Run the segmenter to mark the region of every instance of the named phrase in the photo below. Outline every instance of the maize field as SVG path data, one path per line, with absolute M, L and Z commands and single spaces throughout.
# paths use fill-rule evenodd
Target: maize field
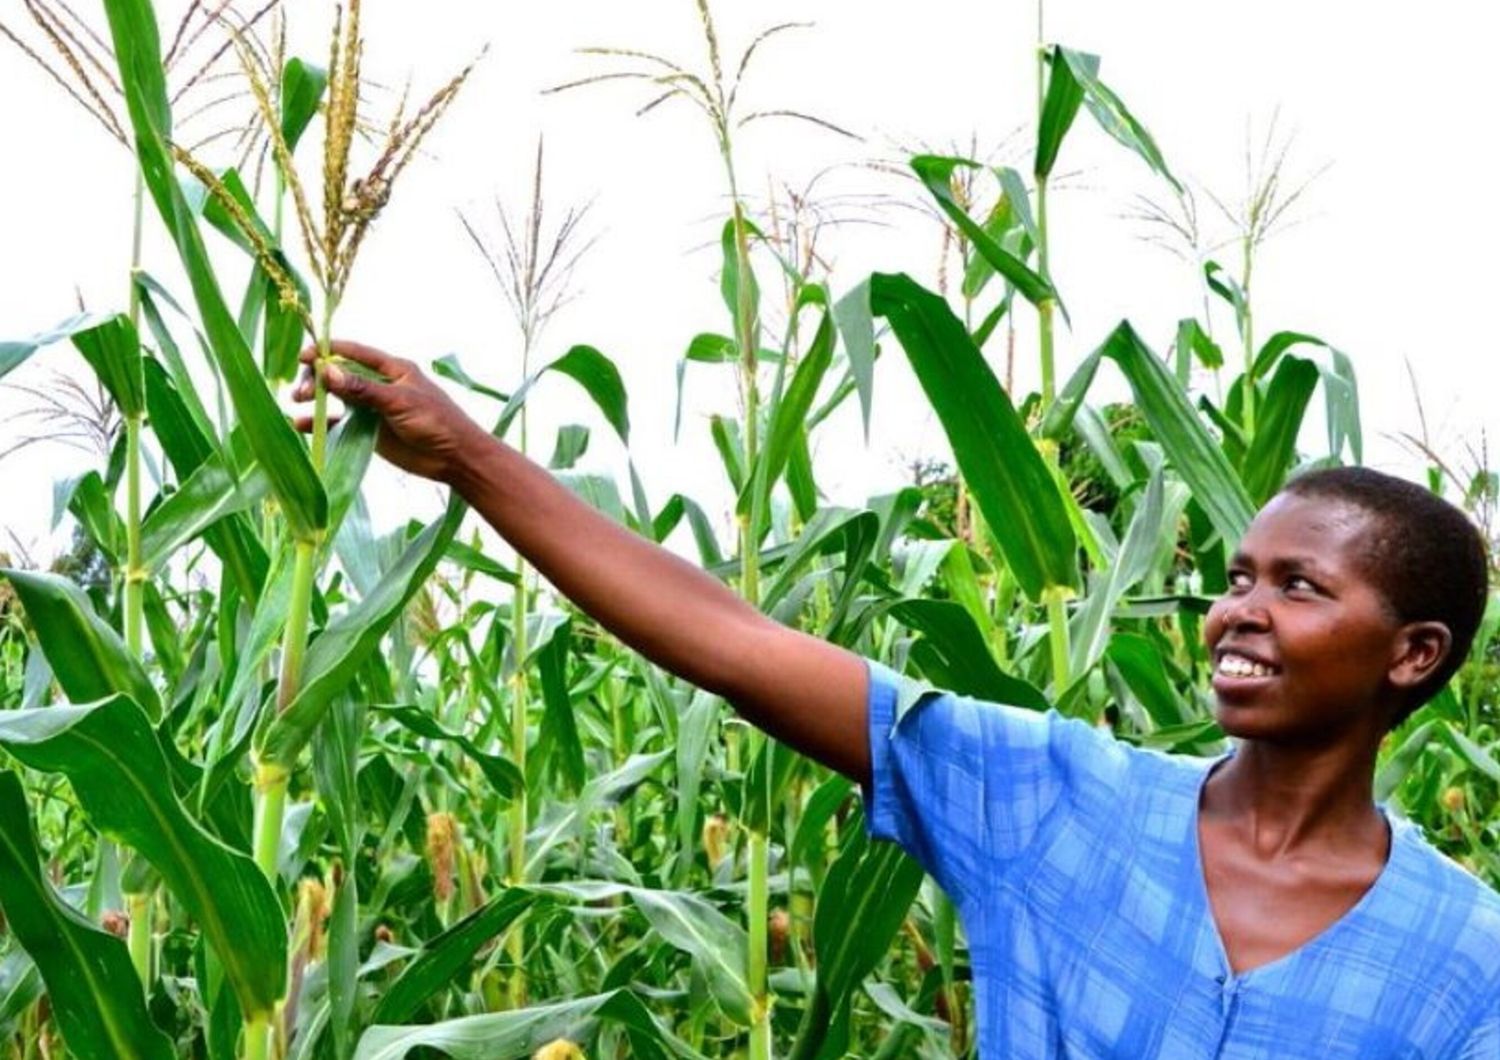
M 102 0 L 98 11 L 36 0 L 30 49 L 134 159 L 136 257 L 120 269 L 129 304 L 0 344 L 0 376 L 69 343 L 92 369 L 113 413 L 99 467 L 57 486 L 58 505 L 78 526 L 68 561 L 42 571 L 11 560 L 0 573 L 0 1056 L 334 1060 L 410 1057 L 961 1057 L 975 1054 L 970 955 L 951 901 L 896 847 L 867 839 L 856 786 L 738 721 L 725 703 L 648 664 L 549 588 L 524 561 L 487 547 L 457 495 L 435 520 L 374 532 L 361 486 L 376 447 L 375 419 L 358 411 L 334 420 L 320 382 L 305 435 L 286 414 L 300 349 L 316 345 L 318 381 L 369 229 L 401 204 L 403 172 L 426 163 L 419 145 L 471 88 L 470 68 L 417 73 L 424 90 L 377 114 L 362 89 L 360 0 L 343 0 L 325 53 L 285 55 L 278 4 L 228 18 L 228 5 L 193 5 L 183 23 L 161 22 L 151 0 Z M 774 618 L 963 695 L 1084 718 L 1137 745 L 1191 755 L 1220 751 L 1200 622 L 1225 581 L 1226 554 L 1257 510 L 1297 469 L 1363 460 L 1356 360 L 1328 341 L 1255 315 L 1255 254 L 1296 193 L 1271 174 L 1244 203 L 1238 238 L 1219 260 L 1197 261 L 1204 310 L 1150 337 L 1124 321 L 1078 363 L 1059 364 L 1055 337 L 1087 293 L 1054 286 L 1048 199 L 1074 138 L 1104 138 L 1147 168 L 1160 191 L 1155 219 L 1177 228 L 1193 196 L 1143 121 L 1101 77 L 1100 57 L 1051 42 L 1038 51 L 1036 119 L 1013 166 L 927 152 L 899 160 L 903 185 L 941 230 L 945 268 L 937 285 L 892 272 L 833 278 L 795 214 L 753 206 L 736 162 L 740 74 L 786 25 L 723 55 L 707 0 L 697 0 L 704 61 L 685 66 L 627 43 L 588 54 L 592 74 L 557 88 L 613 107 L 611 80 L 643 93 L 634 105 L 695 108 L 724 179 L 702 202 L 716 217 L 723 327 L 683 338 L 679 377 L 719 374 L 739 403 L 676 444 L 713 448 L 735 499 L 729 518 L 674 488 L 669 471 L 632 460 L 629 397 L 618 364 L 588 343 L 556 348 L 546 325 L 563 301 L 586 218 L 574 211 L 542 238 L 541 194 L 493 240 L 466 214 L 478 254 L 442 268 L 492 270 L 518 326 L 508 376 L 445 359 L 423 367 L 486 404 L 495 434 L 532 453 L 582 496 L 636 533 L 679 549 Z M 1471 657 L 1449 688 L 1387 738 L 1376 793 L 1480 878 L 1500 886 L 1500 597 L 1495 595 Z M 882 362 L 906 361 L 952 450 L 902 488 L 854 507 L 828 504 L 814 455 L 820 430 L 869 422 Z M 622 480 L 577 470 L 587 428 L 532 438 L 526 400 L 536 386 L 569 392 L 627 459 Z M 254 114 L 233 150 L 190 134 L 191 82 L 208 76 L 231 86 Z M 1455 472 L 1434 457 L 1429 484 L 1486 521 L 1496 506 L 1496 471 Z M 141 260 L 142 229 L 165 232 L 174 261 Z M 1094 397 L 1100 370 L 1125 380 L 1130 401 Z M 1011 385 L 1016 359 L 1037 365 L 1037 393 Z

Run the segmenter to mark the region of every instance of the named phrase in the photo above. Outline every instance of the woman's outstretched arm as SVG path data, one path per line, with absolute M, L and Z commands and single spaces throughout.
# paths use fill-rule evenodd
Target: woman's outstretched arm
M 725 699 L 755 725 L 807 755 L 861 783 L 868 779 L 867 674 L 863 661 L 851 652 L 784 626 L 760 613 L 703 570 L 605 517 L 516 450 L 503 444 L 468 417 L 436 383 L 410 362 L 356 342 L 334 342 L 333 354 L 372 369 L 387 381 L 368 379 L 330 363 L 323 374 L 328 391 L 347 403 L 370 408 L 382 418 L 377 452 L 404 470 L 449 484 L 555 587 L 624 642 L 656 664 Z M 306 399 L 311 387 L 305 380 L 296 396 Z

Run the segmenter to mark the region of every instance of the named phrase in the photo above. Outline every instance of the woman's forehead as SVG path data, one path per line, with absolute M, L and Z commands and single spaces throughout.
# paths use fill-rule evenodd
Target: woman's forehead
M 1239 546 L 1240 554 L 1253 557 L 1261 553 L 1305 553 L 1308 559 L 1321 560 L 1324 566 L 1358 558 L 1369 548 L 1372 517 L 1362 509 L 1338 499 L 1282 493 L 1272 498 L 1254 518 Z

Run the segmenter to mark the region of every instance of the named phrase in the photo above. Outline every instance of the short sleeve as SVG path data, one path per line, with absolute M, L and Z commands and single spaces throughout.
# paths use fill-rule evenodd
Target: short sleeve
M 1053 711 L 1042 713 L 963 697 L 915 682 L 869 660 L 868 718 L 872 777 L 864 792 L 868 831 L 873 837 L 897 841 L 959 903 L 1014 865 L 1031 847 L 1051 815 L 1063 803 L 1084 759 L 1099 753 L 1101 740 L 1085 723 L 1063 719 Z

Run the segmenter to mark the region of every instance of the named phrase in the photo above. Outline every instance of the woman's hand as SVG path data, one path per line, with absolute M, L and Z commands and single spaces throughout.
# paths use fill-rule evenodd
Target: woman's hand
M 368 368 L 386 381 L 369 378 L 339 364 L 337 359 L 327 363 L 322 372 L 325 389 L 348 405 L 368 407 L 382 417 L 376 448 L 381 456 L 406 471 L 452 485 L 465 456 L 472 456 L 476 446 L 490 437 L 433 381 L 412 363 L 361 343 L 334 340 L 330 350 L 335 357 Z M 309 367 L 292 396 L 300 402 L 313 398 L 313 370 L 318 354 L 317 347 L 310 347 L 302 352 L 301 361 Z M 311 430 L 312 416 L 298 416 L 295 426 L 304 431 Z

